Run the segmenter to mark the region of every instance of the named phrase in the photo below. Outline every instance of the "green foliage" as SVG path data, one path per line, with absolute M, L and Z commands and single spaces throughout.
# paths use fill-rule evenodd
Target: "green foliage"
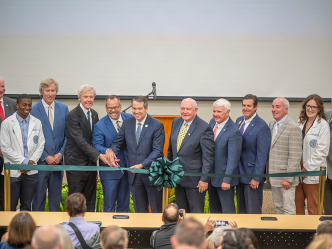
M 49 211 L 49 207 L 48 196 L 46 196 L 45 209 L 45 211 Z
M 97 183 L 96 190 L 96 197 L 95 208 L 96 212 L 103 212 L 103 208 L 104 198 L 102 185 L 100 179 L 99 179 Z
M 175 197 L 175 188 L 172 188 L 171 192 L 169 194 L 169 203 L 175 203 L 176 202 Z
M 210 213 L 209 200 L 209 196 L 208 191 L 206 191 L 205 200 L 204 209 L 204 213 Z
M 135 213 L 134 205 L 132 197 L 132 195 L 130 192 L 130 200 L 129 209 L 129 213 Z

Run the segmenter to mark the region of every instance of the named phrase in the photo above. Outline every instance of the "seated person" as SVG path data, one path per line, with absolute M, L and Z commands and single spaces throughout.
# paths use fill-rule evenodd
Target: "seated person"
M 98 225 L 93 223 L 86 222 L 84 219 L 84 215 L 87 211 L 86 200 L 83 194 L 79 193 L 72 193 L 67 199 L 66 204 L 66 208 L 67 212 L 70 217 L 69 222 L 65 224 L 64 225 L 70 237 L 74 247 L 81 245 L 74 231 L 68 224 L 69 223 L 73 223 L 78 229 L 81 233 L 84 239 L 88 245 L 94 248 L 100 248 L 100 230 Z
M 221 247 L 223 249 L 231 249 L 235 248 L 248 249 L 255 249 L 249 236 L 248 236 L 244 233 L 238 230 L 231 230 L 224 235 L 222 240 Z
M 324 234 L 332 234 L 332 222 L 330 221 L 325 221 L 323 222 L 319 225 L 318 226 L 316 232 L 317 235 Z

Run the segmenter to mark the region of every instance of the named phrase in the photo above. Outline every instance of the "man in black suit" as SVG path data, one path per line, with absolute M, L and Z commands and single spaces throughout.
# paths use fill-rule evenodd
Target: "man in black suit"
M 67 141 L 64 152 L 65 160 L 65 164 L 68 165 L 91 166 L 96 165 L 97 160 L 101 159 L 106 165 L 108 162 L 105 155 L 100 153 L 96 149 L 92 147 L 92 141 L 93 127 L 99 121 L 97 112 L 91 108 L 94 102 L 94 98 L 96 94 L 94 87 L 87 85 L 81 85 L 78 91 L 78 96 L 80 104 L 69 113 L 66 121 L 67 137 Z M 95 212 L 96 187 L 97 171 L 66 171 L 69 190 L 69 195 L 78 192 L 84 194 L 87 203 L 87 211 L 91 212 Z
M 180 160 L 180 164 L 186 172 L 205 173 L 209 173 L 213 167 L 214 161 L 214 152 L 215 150 L 214 137 L 212 129 L 208 124 L 197 116 L 197 112 L 198 110 L 196 101 L 190 98 L 183 100 L 181 104 L 181 117 L 174 119 L 172 125 L 168 151 L 168 160 L 174 160 L 177 156 Z M 204 213 L 204 204 L 205 192 L 208 187 L 209 177 L 191 176 L 185 176 L 179 186 L 175 190 L 176 201 L 180 209 L 185 209 L 186 212 L 199 213 Z
M 4 80 L 1 76 L 0 79 L 0 127 L 1 129 L 1 125 L 5 118 L 6 118 L 12 115 L 16 110 L 16 101 L 12 99 L 5 96 L 4 97 L 5 89 L 5 84 Z M 0 148 L 0 198 L 0 211 L 4 211 L 4 177 L 1 173 L 3 169 L 3 162 L 4 164 L 2 152 Z

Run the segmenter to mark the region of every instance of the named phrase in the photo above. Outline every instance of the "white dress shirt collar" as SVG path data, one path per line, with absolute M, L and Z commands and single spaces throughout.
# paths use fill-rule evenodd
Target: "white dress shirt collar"
M 48 117 L 48 114 L 49 106 L 51 106 L 52 114 L 54 118 L 55 103 L 54 101 L 50 104 L 52 105 L 48 105 L 42 98 L 42 103 Z
M 215 129 L 216 125 L 218 126 L 216 135 L 214 139 L 215 141 L 218 136 L 221 130 L 222 130 L 229 119 L 230 118 L 226 118 L 228 119 L 223 122 L 218 124 L 217 122 L 213 128 L 213 131 Z
M 246 121 L 244 116 L 244 121 L 242 122 L 245 122 L 244 129 L 243 133 L 244 133 L 251 122 L 257 115 L 256 111 L 253 116 L 247 120 Z
M 112 122 L 114 127 L 117 132 L 118 132 L 117 127 L 117 121 L 119 121 L 120 124 L 119 125 L 121 128 L 123 121 L 121 114 L 121 112 L 118 120 L 117 120 L 112 119 L 109 115 L 109 117 L 111 121 Z
M 142 123 L 141 124 L 141 128 L 143 129 L 144 124 L 146 120 L 148 114 L 146 114 L 146 115 L 142 121 L 140 122 L 137 121 L 139 120 L 136 120 L 136 131 L 137 129 L 138 123 Z

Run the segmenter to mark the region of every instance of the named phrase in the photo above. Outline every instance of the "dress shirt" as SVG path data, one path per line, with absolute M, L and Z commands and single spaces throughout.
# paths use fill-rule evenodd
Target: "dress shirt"
M 109 117 L 112 122 L 114 127 L 118 134 L 118 132 L 119 132 L 117 128 L 117 121 L 119 121 L 119 123 L 120 129 L 123 123 L 123 120 L 121 114 L 120 115 L 120 116 L 118 120 L 115 120 L 110 117 Z
M 214 139 L 215 141 L 218 136 L 220 132 L 223 128 L 229 119 L 228 117 L 227 120 L 219 124 L 216 123 L 216 124 L 213 128 L 214 131 L 215 126 L 218 125 L 218 127 L 216 135 Z
M 90 126 L 92 130 L 92 114 L 91 110 L 86 109 L 80 102 L 80 106 L 84 113 L 88 121 L 88 119 L 87 112 L 90 111 Z
M 257 113 L 256 115 L 256 111 L 255 113 L 252 117 L 247 120 L 245 120 L 245 117 L 243 122 L 245 122 L 243 133 L 244 133 L 247 128 L 252 120 L 256 117 Z
M 1 99 L 0 97 L 1 104 L 4 114 L 4 115 L 6 118 L 5 114 L 5 110 L 3 100 L 3 96 Z
M 194 119 L 192 120 L 191 121 L 187 123 L 186 133 L 187 133 L 190 127 L 190 126 L 192 123 Z M 180 128 L 178 136 L 178 138 L 180 134 L 186 122 L 187 121 L 184 121 Z
M 140 122 L 139 123 L 136 119 L 136 126 L 135 133 L 135 135 L 138 127 L 138 124 L 141 123 L 141 130 L 142 132 L 143 128 L 147 115 L 146 115 L 144 119 Z
M 42 103 L 44 107 L 45 111 L 48 117 L 49 115 L 49 106 L 42 98 Z M 55 106 L 55 102 L 53 101 L 51 105 L 50 104 L 53 118 L 54 121 L 54 114 Z
M 287 117 L 287 116 L 286 114 L 283 118 L 278 121 L 275 120 L 272 131 L 272 135 L 273 134 L 273 130 L 275 126 L 276 122 L 278 126 L 278 130 L 279 130 L 282 124 Z
M 26 119 L 21 118 L 16 111 L 16 117 L 19 123 L 19 124 L 21 131 L 23 144 L 24 154 L 25 159 L 23 160 L 22 164 L 28 164 L 29 160 L 27 159 L 28 153 L 28 149 L 27 142 L 29 127 L 30 114 L 28 115 Z

